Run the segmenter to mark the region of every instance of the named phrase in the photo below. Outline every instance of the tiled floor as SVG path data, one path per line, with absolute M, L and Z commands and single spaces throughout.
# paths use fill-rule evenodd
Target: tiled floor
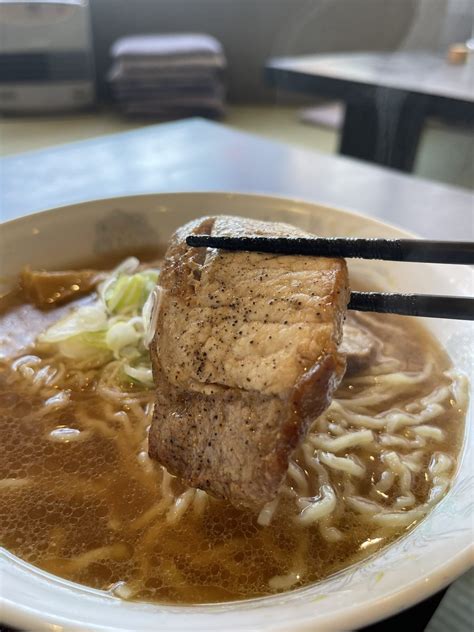
M 90 113 L 41 117 L 0 118 L 0 156 L 27 151 L 101 135 L 124 131 L 149 124 L 144 122 L 125 120 L 111 109 L 102 109 Z M 299 123 L 299 108 L 286 106 L 230 106 L 224 122 L 239 129 L 326 153 L 336 153 L 338 144 L 338 131 Z M 449 128 L 433 123 L 428 126 L 422 138 L 415 170 L 415 175 L 469 188 L 474 188 L 474 132 L 458 128 Z

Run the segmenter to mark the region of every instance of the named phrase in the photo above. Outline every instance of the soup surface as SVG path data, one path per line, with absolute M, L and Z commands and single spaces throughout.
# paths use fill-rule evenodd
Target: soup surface
M 350 321 L 375 338 L 377 351 L 370 365 L 344 379 L 330 408 L 316 421 L 302 447 L 295 454 L 277 500 L 266 506 L 258 517 L 209 497 L 204 491 L 189 489 L 147 457 L 147 431 L 152 416 L 153 390 L 124 375 L 117 381 L 117 359 L 95 367 L 62 357 L 55 348 L 34 344 L 35 336 L 75 306 L 68 305 L 44 312 L 28 304 L 20 294 L 5 300 L 0 317 L 0 543 L 22 559 L 59 576 L 127 598 L 174 603 L 198 603 L 251 598 L 306 585 L 319 580 L 379 550 L 417 524 L 449 487 L 462 437 L 467 388 L 465 378 L 454 371 L 442 349 L 414 319 L 382 315 L 353 314 Z

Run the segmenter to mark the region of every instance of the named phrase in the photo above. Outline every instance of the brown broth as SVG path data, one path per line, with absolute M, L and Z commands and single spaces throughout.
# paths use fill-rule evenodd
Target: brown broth
M 341 542 L 327 543 L 316 526 L 301 527 L 293 524 L 289 507 L 280 509 L 270 527 L 259 526 L 254 515 L 236 509 L 224 502 L 211 501 L 203 516 L 188 511 L 178 524 L 169 524 L 162 514 L 143 527 L 135 528 L 134 521 L 155 506 L 159 498 L 156 476 L 147 473 L 137 460 L 138 445 L 121 427 L 111 424 L 102 432 L 84 424 L 81 418 L 104 419 L 104 404 L 95 393 L 97 374 L 92 376 L 87 387 L 73 389 L 70 403 L 62 410 L 44 412 L 43 405 L 47 395 L 40 389 L 36 394 L 0 353 L 0 480 L 17 479 L 17 485 L 0 488 L 0 541 L 3 546 L 24 560 L 64 578 L 105 591 L 122 581 L 132 588 L 134 599 L 176 603 L 200 603 L 250 598 L 270 594 L 269 582 L 272 577 L 286 574 L 294 568 L 296 559 L 305 572 L 296 587 L 316 582 L 372 553 L 401 535 L 405 529 L 387 532 L 378 544 L 365 550 L 363 545 L 376 534 L 376 529 L 361 520 L 358 514 L 346 510 L 337 518 L 337 526 L 345 536 Z M 415 370 L 430 358 L 436 364 L 431 381 L 425 387 L 427 391 L 447 381 L 442 372 L 450 366 L 447 356 L 435 341 L 413 320 L 396 317 L 378 317 L 375 322 L 402 323 L 407 335 L 401 339 L 387 335 L 386 345 L 396 357 L 403 358 L 405 370 Z M 14 331 L 22 333 L 27 344 L 46 324 L 45 315 L 31 306 L 23 306 L 18 296 L 0 317 L 0 334 L 7 338 Z M 462 412 L 451 407 L 441 421 L 448 437 L 441 449 L 456 458 L 462 438 Z M 84 439 L 67 443 L 52 441 L 49 433 L 60 426 L 84 431 Z M 428 488 L 423 472 L 417 475 L 414 490 L 418 500 L 423 500 Z M 423 394 L 409 392 L 400 406 Z M 59 311 L 48 311 L 47 319 L 57 319 Z M 133 424 L 138 422 L 133 412 L 125 407 Z M 370 482 L 370 477 L 361 483 L 361 494 Z M 67 375 L 60 387 L 71 387 Z M 94 562 L 87 559 L 89 551 L 94 551 Z M 439 448 L 430 445 L 430 453 Z

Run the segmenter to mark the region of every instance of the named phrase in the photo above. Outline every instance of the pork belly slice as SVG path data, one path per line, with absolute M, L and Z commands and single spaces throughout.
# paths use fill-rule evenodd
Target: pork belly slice
M 346 356 L 346 375 L 351 376 L 367 369 L 373 362 L 377 352 L 377 347 L 378 341 L 371 332 L 361 327 L 355 319 L 351 318 L 346 321 L 343 327 L 343 335 L 342 342 L 339 347 L 340 353 Z
M 156 391 L 156 405 L 149 436 L 149 455 L 191 486 L 203 489 L 215 496 L 255 511 L 274 498 L 287 470 L 290 456 L 305 436 L 311 423 L 327 408 L 345 370 L 344 356 L 338 352 L 349 295 L 347 267 L 343 259 L 275 255 L 187 247 L 185 240 L 189 234 L 288 236 L 304 236 L 308 234 L 287 225 L 233 217 L 219 216 L 198 219 L 180 228 L 171 240 L 160 275 L 159 283 L 163 291 L 151 352 Z

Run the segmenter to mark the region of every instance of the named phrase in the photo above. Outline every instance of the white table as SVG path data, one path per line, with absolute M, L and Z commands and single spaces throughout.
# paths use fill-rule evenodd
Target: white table
M 474 236 L 474 199 L 470 192 L 442 184 L 434 183 L 339 156 L 330 156 L 267 140 L 200 119 L 191 119 L 183 122 L 152 126 L 129 132 L 116 134 L 7 157 L 0 160 L 0 219 L 6 220 L 39 210 L 96 198 L 154 192 L 193 191 L 210 191 L 259 192 L 293 197 L 357 211 L 396 224 L 430 238 L 467 240 Z

